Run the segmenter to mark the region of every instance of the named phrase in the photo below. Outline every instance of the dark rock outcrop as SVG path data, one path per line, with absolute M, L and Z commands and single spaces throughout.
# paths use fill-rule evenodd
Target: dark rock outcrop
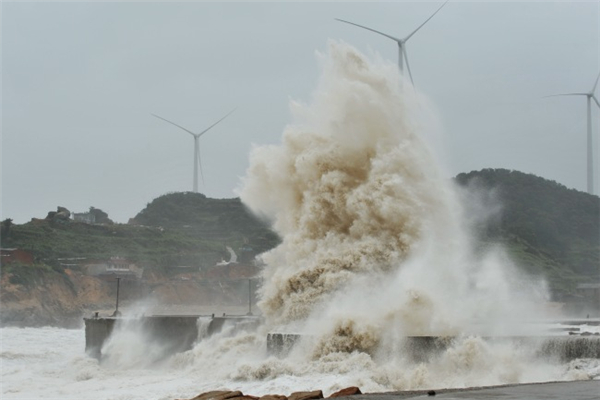
M 278 395 L 268 394 L 270 395 L 265 395 L 260 397 L 259 400 L 287 400 L 287 396 L 282 395 Z
M 323 394 L 321 390 L 314 391 L 294 392 L 288 396 L 276 394 L 270 394 L 259 397 L 249 395 L 245 395 L 239 391 L 213 391 L 202 393 L 188 400 L 314 400 L 323 399 Z M 348 387 L 332 394 L 329 398 L 363 394 L 358 387 Z
M 310 400 L 323 399 L 323 394 L 321 390 L 316 390 L 318 391 L 300 392 L 295 392 L 288 396 L 288 400 Z
M 242 397 L 245 396 L 239 391 L 211 391 L 204 393 L 200 394 L 189 400 L 224 400 Z
M 350 387 L 343 389 L 336 392 L 330 395 L 328 398 L 333 398 L 338 397 L 349 396 L 353 395 L 362 394 L 362 393 L 358 387 Z

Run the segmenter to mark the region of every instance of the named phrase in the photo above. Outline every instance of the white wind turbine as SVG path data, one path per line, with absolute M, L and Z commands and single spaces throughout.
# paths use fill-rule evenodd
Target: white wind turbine
M 593 146 L 591 110 L 591 105 L 592 98 L 600 109 L 600 103 L 594 94 L 600 78 L 600 74 L 599 74 L 591 90 L 586 93 L 568 93 L 545 96 L 545 97 L 568 96 L 587 96 L 587 192 L 590 194 L 594 194 L 594 173 L 593 150 Z
M 406 42 L 419 30 L 444 7 L 449 0 L 447 0 L 426 20 L 406 37 L 401 39 L 384 33 L 368 27 L 344 20 L 336 18 L 335 19 L 339 21 L 360 27 L 379 34 L 393 40 L 397 43 L 398 47 L 398 64 L 401 74 L 403 74 L 404 66 L 405 62 L 411 82 L 414 86 L 412 75 L 409 64 L 406 49 Z
M 193 136 L 194 140 L 194 169 L 193 188 L 193 192 L 198 192 L 198 169 L 200 169 L 200 173 L 204 184 L 204 180 L 202 170 L 200 157 L 199 140 L 200 136 L 201 136 L 227 117 L 236 110 L 234 109 L 227 114 L 216 122 L 204 130 L 198 133 L 195 133 L 173 122 L 166 119 L 155 114 L 151 114 L 153 116 L 171 124 L 187 132 Z

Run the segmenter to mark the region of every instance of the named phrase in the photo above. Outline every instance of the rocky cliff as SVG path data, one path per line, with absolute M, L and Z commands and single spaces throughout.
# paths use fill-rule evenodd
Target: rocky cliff
M 109 315 L 115 311 L 117 287 L 116 281 L 110 281 L 68 269 L 61 271 L 45 268 L 24 267 L 3 273 L 0 282 L 0 324 L 18 326 L 44 326 L 79 327 L 83 325 L 83 317 L 98 312 L 102 315 Z M 257 269 L 242 265 L 223 268 L 222 274 L 193 272 L 169 276 L 155 271 L 147 273 L 141 281 L 121 281 L 119 293 L 119 309 L 123 312 L 137 312 L 141 310 L 148 313 L 193 314 L 230 313 L 245 313 L 248 309 L 248 301 L 254 301 L 257 279 L 248 279 L 256 275 Z
M 82 325 L 82 316 L 91 307 L 105 307 L 109 305 L 111 289 L 107 283 L 95 278 L 73 273 L 67 270 L 64 275 L 53 271 L 38 270 L 34 282 L 25 282 L 17 276 L 9 273 L 3 274 L 1 282 L 0 302 L 2 306 L 0 312 L 0 321 L 3 325 L 36 326 L 47 325 L 69 327 L 76 327 Z

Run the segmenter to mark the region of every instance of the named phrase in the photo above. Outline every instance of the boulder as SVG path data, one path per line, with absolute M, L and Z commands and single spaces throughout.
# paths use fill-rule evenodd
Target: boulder
M 239 391 L 209 391 L 211 392 L 206 392 L 198 395 L 189 400 L 224 400 L 234 398 L 243 397 L 244 395 Z
M 316 390 L 318 391 L 302 392 L 295 392 L 288 396 L 288 400 L 310 400 L 323 399 L 323 395 L 321 390 Z
M 56 212 L 52 211 L 48 212 L 47 217 L 46 215 L 46 220 L 56 222 L 68 222 L 70 218 L 71 214 L 69 210 L 64 207 L 58 206 Z
M 358 387 L 349 387 L 340 390 L 330 395 L 329 398 L 339 397 L 355 395 L 359 394 L 363 394 L 362 393 Z
M 287 396 L 282 395 L 270 394 L 269 395 L 265 395 L 259 398 L 259 400 L 288 400 Z
M 69 210 L 64 207 L 59 206 L 58 208 L 57 206 L 57 211 L 55 217 L 55 219 L 57 219 L 65 221 L 70 219 L 71 214 Z

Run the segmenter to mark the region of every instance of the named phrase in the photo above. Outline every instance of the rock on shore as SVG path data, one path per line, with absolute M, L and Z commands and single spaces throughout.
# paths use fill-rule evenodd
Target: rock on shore
M 321 390 L 317 390 L 315 391 L 295 392 L 289 395 L 289 396 L 277 394 L 270 394 L 258 397 L 250 395 L 245 395 L 239 391 L 213 391 L 202 393 L 188 400 L 316 400 L 324 398 Z M 327 398 L 332 398 L 359 394 L 363 394 L 358 387 L 348 387 L 332 394 Z

